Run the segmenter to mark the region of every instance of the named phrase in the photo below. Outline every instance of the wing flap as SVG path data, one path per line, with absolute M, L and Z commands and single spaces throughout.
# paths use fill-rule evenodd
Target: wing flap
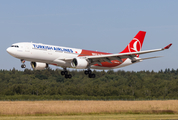
M 162 56 L 156 56 L 154 57 L 142 58 L 135 59 L 138 61 L 150 59 L 164 57 Z

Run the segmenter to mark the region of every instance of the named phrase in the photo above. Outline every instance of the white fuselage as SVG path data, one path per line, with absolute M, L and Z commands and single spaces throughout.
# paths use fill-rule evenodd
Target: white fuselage
M 7 48 L 7 52 L 11 55 L 19 59 L 23 59 L 27 61 L 40 62 L 54 65 L 64 67 L 62 68 L 71 67 L 71 59 L 76 58 L 81 55 L 82 51 L 82 49 L 71 48 L 67 47 L 57 46 L 49 45 L 38 43 L 23 42 L 21 43 L 16 43 L 11 46 L 12 47 Z M 96 69 L 112 69 L 126 66 L 132 64 L 131 60 L 130 59 L 126 59 L 122 64 L 119 64 L 115 66 L 110 67 L 100 66 L 91 65 L 91 68 Z M 90 52 L 92 52 L 91 50 Z M 96 54 L 95 52 L 94 54 Z

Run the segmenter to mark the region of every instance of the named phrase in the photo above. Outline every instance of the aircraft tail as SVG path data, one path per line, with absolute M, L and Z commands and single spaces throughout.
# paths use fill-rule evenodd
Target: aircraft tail
M 146 35 L 146 32 L 144 31 L 139 31 L 137 34 L 127 46 L 121 53 L 137 52 L 139 52 L 141 50 L 145 35 Z M 139 57 L 139 55 L 136 56 Z

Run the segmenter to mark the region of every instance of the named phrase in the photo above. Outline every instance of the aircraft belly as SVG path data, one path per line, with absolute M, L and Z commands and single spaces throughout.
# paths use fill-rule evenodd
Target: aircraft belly
M 98 66 L 92 65 L 91 68 L 94 69 L 105 70 L 119 68 L 123 67 L 133 64 L 130 59 L 126 59 L 122 64 L 118 64 L 117 66 L 109 67 Z M 135 63 L 137 63 L 136 61 Z

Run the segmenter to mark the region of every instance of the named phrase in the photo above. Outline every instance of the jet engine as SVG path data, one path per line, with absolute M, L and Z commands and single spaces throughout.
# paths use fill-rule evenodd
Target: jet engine
M 48 64 L 47 63 L 35 62 L 31 62 L 31 67 L 35 70 L 42 70 L 46 68 L 48 68 Z
M 84 69 L 87 68 L 88 64 L 89 64 L 87 60 L 86 59 L 78 58 L 74 58 L 71 63 L 71 66 L 74 68 L 80 69 Z

